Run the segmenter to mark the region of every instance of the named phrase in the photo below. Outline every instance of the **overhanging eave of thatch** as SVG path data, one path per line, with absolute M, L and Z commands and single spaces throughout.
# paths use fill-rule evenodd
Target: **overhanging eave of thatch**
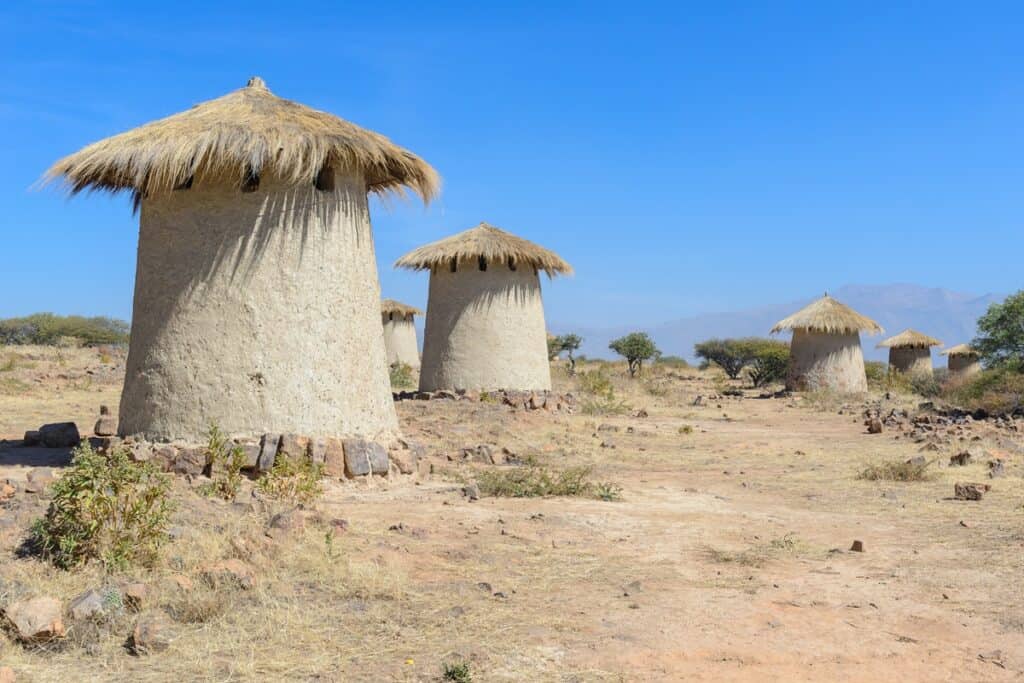
M 912 329 L 908 329 L 879 343 L 875 348 L 928 348 L 942 345 L 941 341 Z
M 408 315 L 414 316 L 423 314 L 421 310 L 410 305 L 405 304 L 392 299 L 384 299 L 381 304 L 382 312 L 385 315 L 394 313 L 405 316 Z
M 875 321 L 858 313 L 851 308 L 827 295 L 777 323 L 771 330 L 772 334 L 786 330 L 815 332 L 829 334 L 854 334 L 862 331 L 871 334 L 879 334 L 884 332 L 883 328 Z

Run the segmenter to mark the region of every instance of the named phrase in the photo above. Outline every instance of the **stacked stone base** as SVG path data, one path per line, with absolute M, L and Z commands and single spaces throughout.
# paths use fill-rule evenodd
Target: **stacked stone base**
M 529 411 L 544 410 L 550 412 L 574 413 L 578 402 L 572 393 L 562 394 L 550 391 L 497 390 L 493 391 L 459 390 L 439 390 L 430 392 L 424 391 L 405 391 L 392 394 L 395 401 L 414 400 L 458 400 L 502 404 L 521 410 Z
M 225 446 L 229 449 L 240 448 L 245 457 L 242 471 L 253 477 L 257 477 L 273 468 L 275 462 L 283 458 L 310 462 L 322 466 L 325 476 L 341 479 L 357 479 L 362 477 L 409 475 L 419 473 L 424 449 L 419 445 L 400 439 L 393 443 L 385 444 L 358 438 L 313 437 L 295 434 L 273 434 L 267 433 L 258 438 L 231 438 Z M 192 444 L 180 442 L 166 443 L 149 442 L 137 437 L 97 436 L 89 439 L 93 449 L 106 452 L 119 447 L 127 450 L 133 460 L 139 462 L 152 462 L 162 470 L 188 476 L 215 475 L 219 464 L 212 461 L 206 444 Z M 422 466 L 430 467 L 423 461 Z

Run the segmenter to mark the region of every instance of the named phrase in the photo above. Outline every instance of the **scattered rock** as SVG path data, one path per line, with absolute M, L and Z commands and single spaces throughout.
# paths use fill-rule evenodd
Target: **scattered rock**
M 484 464 L 495 464 L 495 461 L 492 449 L 488 444 L 480 444 L 474 447 L 462 448 L 461 455 L 464 460 L 470 460 Z
M 876 417 L 870 419 L 866 421 L 867 430 L 869 434 L 878 434 L 882 433 L 883 429 L 883 425 L 880 419 Z
M 103 594 L 93 588 L 78 595 L 70 602 L 68 610 L 72 618 L 76 620 L 83 620 L 103 613 L 106 608 L 106 602 Z
M 42 445 L 49 448 L 61 448 L 74 447 L 78 446 L 81 440 L 79 430 L 74 422 L 65 422 L 63 423 L 54 423 L 43 425 L 39 430 L 39 440 Z
M 124 603 L 127 608 L 134 611 L 140 611 L 146 607 L 148 603 L 150 590 L 148 584 L 141 582 L 132 582 L 122 586 L 121 590 Z
M 964 451 L 950 457 L 949 465 L 954 466 L 965 466 L 972 462 L 973 457 L 971 451 Z
M 206 468 L 208 460 L 208 454 L 205 448 L 199 447 L 184 447 L 179 449 L 172 465 L 172 471 L 178 474 L 197 476 L 203 473 Z
M 53 471 L 47 468 L 36 468 L 29 471 L 26 476 L 27 482 L 24 490 L 29 493 L 43 493 L 55 479 Z
M 982 499 L 983 495 L 992 488 L 989 484 L 965 482 L 956 482 L 954 488 L 954 498 L 958 500 L 968 500 L 977 501 Z
M 40 643 L 62 638 L 65 634 L 61 601 L 51 597 L 39 597 L 32 599 L 16 602 L 5 608 L 5 616 L 12 625 L 18 638 L 24 642 L 31 643 Z
M 306 518 L 304 512 L 296 508 L 292 510 L 279 513 L 273 516 L 269 523 L 268 534 L 271 538 L 280 539 L 293 536 L 304 529 L 306 525 Z
M 161 652 L 168 649 L 175 636 L 173 624 L 163 612 L 153 612 L 140 617 L 133 631 L 131 641 L 133 653 L 139 656 Z
M 462 491 L 469 501 L 474 501 L 479 500 L 480 496 L 480 492 L 479 487 L 476 483 L 471 483 L 464 487 L 463 487 Z
M 109 407 L 105 405 L 100 405 L 100 416 L 94 426 L 93 433 L 97 436 L 113 436 L 117 434 L 117 420 L 110 412 Z
M 601 442 L 600 447 L 603 448 L 607 448 L 612 449 L 616 448 L 615 444 L 609 440 L 605 440 Z
M 850 548 L 850 551 L 855 552 L 864 552 L 864 546 L 862 541 L 858 540 L 854 540 Z
M 916 466 L 923 466 L 927 464 L 927 459 L 923 455 L 919 455 L 908 459 L 905 462 L 905 464 Z

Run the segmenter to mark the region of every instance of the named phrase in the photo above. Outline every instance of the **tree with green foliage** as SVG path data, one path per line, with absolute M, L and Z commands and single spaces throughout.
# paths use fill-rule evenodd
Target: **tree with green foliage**
M 568 334 L 557 337 L 560 345 L 560 351 L 567 354 L 568 364 L 568 371 L 570 376 L 575 375 L 575 369 L 576 361 L 574 354 L 581 346 L 583 338 L 578 335 L 573 333 Z
M 737 379 L 749 361 L 748 350 L 744 348 L 734 339 L 716 339 L 707 340 L 695 345 L 694 350 L 697 357 L 719 366 L 727 375 L 731 379 Z
M 790 359 L 790 349 L 788 344 L 777 340 L 757 338 L 745 338 L 737 341 L 748 359 L 747 372 L 752 382 L 754 387 L 762 387 L 784 379 L 788 370 Z
M 1010 296 L 1003 303 L 993 303 L 977 322 L 978 333 L 971 345 L 978 353 L 984 364 L 989 367 L 1010 367 L 1024 373 L 1024 289 Z
M 25 317 L 0 320 L 0 344 L 28 344 L 51 345 L 57 344 L 64 338 L 76 339 L 83 344 L 109 344 L 124 343 L 128 341 L 129 323 L 108 317 L 59 316 L 52 313 L 37 313 Z
M 626 359 L 630 376 L 635 377 L 642 369 L 643 361 L 657 358 L 661 353 L 647 334 L 643 332 L 634 332 L 614 340 L 609 344 L 609 348 Z

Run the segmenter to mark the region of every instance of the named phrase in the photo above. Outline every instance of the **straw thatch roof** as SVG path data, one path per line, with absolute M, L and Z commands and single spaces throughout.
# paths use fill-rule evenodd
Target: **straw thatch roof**
M 911 329 L 908 329 L 879 343 L 876 348 L 929 348 L 933 346 L 942 346 L 941 341 Z
M 850 334 L 864 331 L 873 334 L 885 332 L 877 322 L 858 313 L 849 307 L 825 294 L 822 298 L 814 302 L 792 315 L 780 321 L 772 328 L 771 333 L 776 333 L 785 330 L 802 330 L 832 334 Z
M 572 274 L 572 267 L 553 252 L 482 221 L 476 227 L 416 249 L 397 260 L 394 266 L 415 270 L 425 270 L 448 265 L 452 262 L 475 261 L 483 257 L 488 263 L 509 262 L 517 266 L 524 265 L 545 271 L 550 277 L 556 274 Z
M 137 198 L 189 185 L 196 175 L 236 179 L 239 183 L 266 170 L 290 182 L 313 182 L 325 166 L 357 170 L 365 176 L 369 191 L 378 193 L 401 192 L 406 186 L 427 202 L 438 193 L 440 180 L 435 170 L 420 158 L 381 135 L 331 115 L 273 95 L 260 77 L 253 77 L 245 87 L 178 113 L 92 144 L 54 164 L 43 178 L 47 182 L 62 178 L 73 195 L 87 188 L 110 191 L 133 190 Z
M 422 315 L 422 311 L 414 307 L 397 301 L 392 299 L 383 299 L 381 306 L 383 315 L 384 314 L 396 313 L 400 315 Z
M 972 356 L 976 357 L 980 354 L 966 343 L 962 343 L 949 348 L 940 352 L 940 355 L 953 356 L 966 356 L 964 357 Z

